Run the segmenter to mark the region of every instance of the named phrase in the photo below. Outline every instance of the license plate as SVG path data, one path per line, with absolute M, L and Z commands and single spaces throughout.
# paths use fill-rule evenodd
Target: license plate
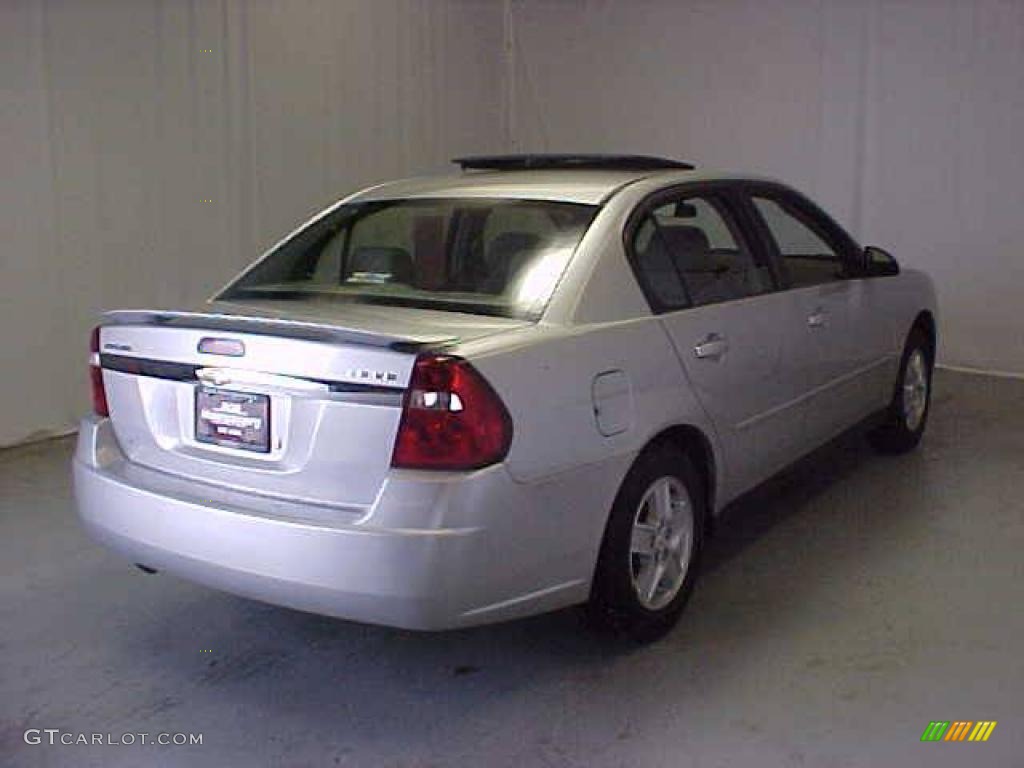
M 196 391 L 195 414 L 195 434 L 197 441 L 254 452 L 268 453 L 270 449 L 270 401 L 267 395 L 200 387 Z

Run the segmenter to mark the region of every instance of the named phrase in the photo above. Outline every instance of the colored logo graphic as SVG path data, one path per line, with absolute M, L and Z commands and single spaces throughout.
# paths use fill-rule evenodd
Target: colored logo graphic
M 960 742 L 964 741 L 981 742 L 988 741 L 998 721 L 931 721 L 924 731 L 921 737 L 921 742 L 954 741 Z

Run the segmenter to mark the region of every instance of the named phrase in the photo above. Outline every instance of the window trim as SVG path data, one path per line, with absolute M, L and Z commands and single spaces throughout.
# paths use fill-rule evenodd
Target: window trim
M 623 228 L 623 246 L 630 269 L 653 314 L 660 315 L 766 296 L 782 290 L 782 281 L 775 260 L 761 241 L 761 233 L 754 227 L 742 197 L 743 181 L 723 181 L 687 182 L 658 189 L 646 196 L 633 207 Z M 740 237 L 754 259 L 767 266 L 771 281 L 769 289 L 763 292 L 699 305 L 693 304 L 690 294 L 690 287 L 683 276 L 678 273 L 688 302 L 685 306 L 666 306 L 655 294 L 639 268 L 637 255 L 633 247 L 637 231 L 647 217 L 651 217 L 656 229 L 656 236 L 661 237 L 661 228 L 653 214 L 654 210 L 674 201 L 684 200 L 689 197 L 713 198 L 725 207 L 725 216 L 731 216 Z M 731 222 L 725 221 L 727 228 Z
M 741 202 L 763 247 L 774 264 L 780 283 L 780 290 L 799 290 L 838 283 L 844 283 L 864 276 L 858 255 L 861 251 L 855 240 L 826 212 L 806 196 L 794 189 L 777 182 L 744 182 L 740 191 Z M 754 197 L 762 197 L 776 203 L 785 211 L 795 209 L 800 215 L 794 217 L 809 229 L 835 251 L 845 267 L 847 274 L 837 280 L 803 285 L 794 285 L 783 255 L 771 229 L 754 202 Z

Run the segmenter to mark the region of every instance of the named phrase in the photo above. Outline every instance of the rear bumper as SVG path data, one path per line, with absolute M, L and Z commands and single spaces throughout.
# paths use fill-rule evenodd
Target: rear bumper
M 133 561 L 226 591 L 285 606 L 346 619 L 413 629 L 435 630 L 505 620 L 586 600 L 597 544 L 593 536 L 564 536 L 560 543 L 545 524 L 531 525 L 531 520 L 543 520 L 553 490 L 515 484 L 501 465 L 462 475 L 399 473 L 388 479 L 372 509 L 358 514 L 333 509 L 311 508 L 187 481 L 128 462 L 117 445 L 109 420 L 89 418 L 82 423 L 74 465 L 75 495 L 81 521 L 94 538 Z

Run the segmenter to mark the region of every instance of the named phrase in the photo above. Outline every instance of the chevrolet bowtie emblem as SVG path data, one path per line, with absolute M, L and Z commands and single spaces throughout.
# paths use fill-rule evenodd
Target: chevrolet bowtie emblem
M 219 369 L 201 369 L 196 371 L 197 378 L 204 383 L 216 386 L 222 386 L 231 382 L 232 378 L 231 374 L 227 371 Z

